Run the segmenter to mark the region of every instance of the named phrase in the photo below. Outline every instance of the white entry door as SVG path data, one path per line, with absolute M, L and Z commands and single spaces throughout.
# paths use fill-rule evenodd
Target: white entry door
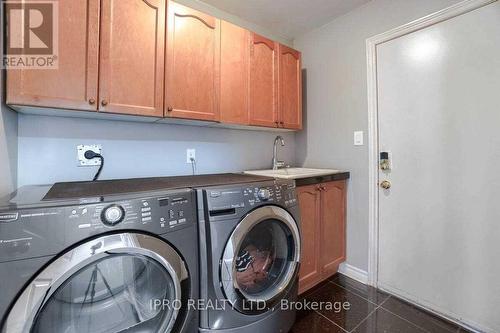
M 381 288 L 487 332 L 500 332 L 500 2 L 495 2 L 486 6 L 377 46 L 378 105 L 379 129 L 379 152 L 390 152 L 392 170 L 379 170 L 379 182 L 389 180 L 390 189 L 379 189 L 379 251 L 378 284 Z

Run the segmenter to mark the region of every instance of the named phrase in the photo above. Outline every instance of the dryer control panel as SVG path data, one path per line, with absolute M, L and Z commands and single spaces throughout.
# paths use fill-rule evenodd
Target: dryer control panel
M 101 198 L 93 203 L 87 200 L 79 205 L 56 206 L 24 209 L 16 211 L 0 212 L 0 261 L 20 259 L 57 253 L 61 250 L 84 239 L 108 232 L 128 230 L 144 231 L 153 234 L 160 235 L 191 226 L 195 226 L 197 222 L 195 195 L 191 189 L 181 190 L 145 193 L 139 198 L 138 194 Z

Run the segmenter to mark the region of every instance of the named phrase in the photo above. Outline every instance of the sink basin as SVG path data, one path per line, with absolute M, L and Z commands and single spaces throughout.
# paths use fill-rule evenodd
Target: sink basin
M 289 179 L 296 179 L 327 175 L 343 172 L 339 170 L 329 169 L 322 169 L 300 168 L 283 168 L 285 169 L 271 170 L 256 170 L 246 171 L 243 173 L 260 176 L 264 176 L 276 178 Z

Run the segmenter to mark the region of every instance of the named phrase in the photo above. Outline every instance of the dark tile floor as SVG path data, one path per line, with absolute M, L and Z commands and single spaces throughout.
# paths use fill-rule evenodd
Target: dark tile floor
M 333 333 L 337 332 L 374 333 L 436 333 L 469 332 L 452 323 L 435 316 L 395 297 L 380 291 L 372 287 L 364 285 L 341 274 L 337 274 L 328 281 L 301 296 L 301 299 L 318 304 L 322 302 L 329 302 L 331 308 L 299 311 L 297 315 L 297 321 L 290 333 Z

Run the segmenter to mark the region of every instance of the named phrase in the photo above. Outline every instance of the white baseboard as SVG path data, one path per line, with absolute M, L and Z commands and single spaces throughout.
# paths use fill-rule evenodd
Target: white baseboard
M 499 331 L 488 327 L 484 327 L 484 326 L 478 323 L 463 317 L 446 309 L 436 305 L 430 302 L 418 298 L 413 295 L 396 288 L 384 284 L 379 283 L 378 288 L 383 291 L 388 293 L 394 296 L 402 299 L 415 306 L 423 309 L 458 325 L 464 327 L 468 330 L 472 332 L 479 333 L 496 333 Z
M 346 263 L 342 263 L 339 267 L 339 273 L 346 275 L 346 276 L 364 284 L 368 284 L 368 272 L 353 266 Z

